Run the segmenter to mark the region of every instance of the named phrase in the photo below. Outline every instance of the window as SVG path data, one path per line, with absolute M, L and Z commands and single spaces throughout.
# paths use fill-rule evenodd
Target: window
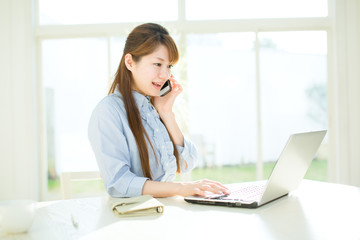
M 293 32 L 289 32 L 268 32 L 259 34 L 260 47 L 261 105 L 262 140 L 263 158 L 264 162 L 272 162 L 276 161 L 290 134 L 297 132 L 325 129 L 328 127 L 327 120 L 327 106 L 326 102 L 327 76 L 327 36 L 325 31 L 307 31 Z M 326 180 L 326 176 L 318 176 L 319 167 L 327 167 L 326 161 L 328 157 L 326 152 L 327 140 L 326 138 L 321 147 L 320 152 L 309 171 L 309 177 L 318 179 Z
M 97 169 L 96 162 L 87 138 L 87 127 L 91 112 L 97 103 L 104 95 L 107 91 L 108 68 L 106 44 L 106 39 L 102 38 L 83 38 L 79 39 L 51 39 L 42 41 L 42 75 L 45 101 L 45 105 L 47 128 L 47 156 L 49 171 L 49 179 L 56 179 L 59 173 L 63 171 L 81 171 Z
M 250 1 L 246 0 L 226 0 L 209 2 L 205 0 L 186 0 L 186 18 L 189 20 L 200 20 L 223 19 L 241 19 L 264 18 L 292 18 L 315 17 L 324 17 L 328 15 L 327 0 L 271 0 L 273 1 L 265 0 L 254 0 Z
M 201 154 L 200 165 L 207 167 L 217 167 L 214 171 L 199 169 L 195 170 L 195 178 L 203 178 L 203 174 L 208 178 L 218 178 L 215 180 L 233 182 L 235 178 L 239 181 L 256 180 L 259 176 L 255 169 L 257 161 L 261 159 L 264 163 L 264 172 L 259 174 L 264 178 L 268 177 L 288 138 L 292 133 L 312 130 L 327 129 L 327 106 L 326 102 L 327 70 L 327 37 L 325 31 L 295 31 L 259 33 L 259 72 L 260 86 L 256 85 L 255 33 L 228 33 L 208 35 L 188 35 L 187 42 L 188 83 L 190 118 L 189 125 L 192 138 L 200 149 Z M 327 179 L 327 139 L 325 139 L 315 160 L 310 168 L 306 177 L 323 181 Z M 257 156 L 259 144 L 261 149 L 261 156 Z M 257 107 L 260 107 L 260 114 L 257 116 Z M 257 125 L 258 120 L 261 124 L 259 129 Z M 260 90 L 257 97 L 257 86 Z M 257 139 L 259 131 L 261 138 Z M 223 172 L 218 175 L 214 172 Z
M 255 54 L 253 46 L 255 39 L 255 33 L 220 33 L 218 34 L 190 34 L 187 38 L 187 71 L 189 106 L 189 131 L 201 153 L 200 166 L 210 167 L 226 165 L 237 165 L 256 161 L 256 99 Z
M 60 0 L 39 0 L 40 25 L 60 25 L 83 24 L 116 23 L 114 22 L 131 22 L 154 21 L 173 21 L 177 19 L 177 0 L 151 0 L 153 1 L 135 0 L 130 1 L 122 0 L 97 0 L 93 1 L 83 0 Z
M 39 15 L 38 36 L 41 53 L 40 58 L 46 121 L 46 148 L 49 171 L 49 184 L 56 182 L 61 171 L 77 171 L 98 169 L 87 138 L 87 126 L 91 112 L 100 99 L 105 96 L 116 72 L 123 49 L 127 33 L 119 33 L 119 26 L 131 28 L 140 22 L 159 21 L 169 30 L 179 46 L 181 58 L 173 73 L 185 88 L 176 103 L 177 118 L 184 132 L 197 145 L 200 154 L 199 165 L 192 173 L 191 179 L 209 178 L 226 183 L 255 180 L 268 177 L 289 135 L 294 132 L 327 128 L 327 54 L 327 32 L 329 25 L 327 2 L 323 0 L 315 1 L 237 1 L 227 0 L 209 3 L 204 1 L 164 0 L 148 1 L 73 1 L 39 0 Z M 306 178 L 327 181 L 328 158 L 326 138 Z M 58 35 L 48 35 L 52 30 L 44 25 L 63 25 Z M 274 29 L 266 18 L 283 18 L 282 23 Z M 226 30 L 219 24 L 213 24 L 217 20 L 226 20 Z M 106 24 L 105 31 L 98 30 L 96 24 Z M 70 25 L 78 24 L 76 36 Z M 95 24 L 86 27 L 80 24 Z M 89 28 L 95 29 L 89 34 Z

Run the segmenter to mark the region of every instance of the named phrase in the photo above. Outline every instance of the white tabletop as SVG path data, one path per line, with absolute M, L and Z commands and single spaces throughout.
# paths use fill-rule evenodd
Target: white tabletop
M 181 197 L 165 198 L 157 199 L 165 205 L 164 213 L 156 216 L 121 218 L 114 214 L 109 207 L 106 197 L 87 198 L 38 203 L 38 210 L 33 225 L 27 234 L 15 235 L 1 235 L 0 239 L 62 239 L 196 239 L 221 239 L 229 237 L 236 239 L 332 239 L 351 239 L 360 240 L 360 188 L 322 182 L 303 180 L 298 190 L 294 191 L 287 196 L 255 209 L 247 209 L 200 205 L 187 203 Z

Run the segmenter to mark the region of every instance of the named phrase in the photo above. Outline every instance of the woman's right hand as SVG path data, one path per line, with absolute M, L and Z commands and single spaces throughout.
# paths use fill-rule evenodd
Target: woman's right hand
M 184 197 L 189 196 L 198 196 L 205 197 L 208 191 L 214 194 L 231 194 L 230 190 L 218 182 L 206 179 L 201 180 L 190 182 L 180 182 L 181 186 L 179 190 L 179 194 Z

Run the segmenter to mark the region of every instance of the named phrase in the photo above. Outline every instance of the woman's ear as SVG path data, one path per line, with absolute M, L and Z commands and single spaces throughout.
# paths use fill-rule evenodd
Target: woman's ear
M 125 64 L 128 70 L 131 71 L 132 71 L 132 70 L 134 66 L 134 62 L 131 54 L 129 53 L 128 52 L 125 56 Z

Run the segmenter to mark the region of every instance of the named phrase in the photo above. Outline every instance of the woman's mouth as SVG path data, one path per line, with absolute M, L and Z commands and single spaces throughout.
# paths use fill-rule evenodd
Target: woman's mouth
M 162 84 L 158 83 L 152 82 L 153 86 L 158 90 L 160 90 L 162 86 Z

